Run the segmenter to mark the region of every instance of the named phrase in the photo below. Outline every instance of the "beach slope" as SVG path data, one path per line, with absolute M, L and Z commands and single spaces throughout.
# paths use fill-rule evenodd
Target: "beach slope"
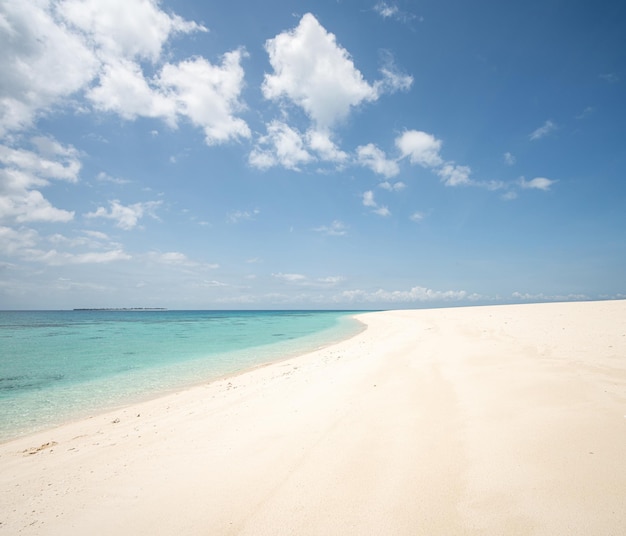
M 0 534 L 44 535 L 202 535 L 206 534 L 391 535 L 625 535 L 626 529 L 626 300 L 578 303 L 498 306 L 368 313 L 359 316 L 368 329 L 353 338 L 312 353 L 0 445 Z

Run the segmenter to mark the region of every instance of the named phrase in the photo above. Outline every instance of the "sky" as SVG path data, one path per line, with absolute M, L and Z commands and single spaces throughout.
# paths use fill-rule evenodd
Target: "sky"
M 176 309 L 376 309 L 626 298 L 626 3 L 618 1 L 376 0 L 228 0 L 0 0 L 0 309 L 60 309 L 94 307 L 162 307 Z

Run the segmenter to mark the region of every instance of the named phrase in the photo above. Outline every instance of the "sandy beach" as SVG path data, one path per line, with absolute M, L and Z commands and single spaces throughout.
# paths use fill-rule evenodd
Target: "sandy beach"
M 0 445 L 0 534 L 51 535 L 437 535 L 626 535 L 626 301 L 516 305 L 365 313 L 358 317 L 368 328 L 353 338 L 318 351 Z

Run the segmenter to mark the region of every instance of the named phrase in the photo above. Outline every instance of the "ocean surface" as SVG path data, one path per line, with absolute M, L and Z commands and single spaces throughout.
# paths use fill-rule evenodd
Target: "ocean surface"
M 189 311 L 82 310 L 78 311 L 0 311 L 0 441 L 6 440 L 110 409 L 312 350 L 358 333 L 363 326 L 350 316 L 356 312 L 318 311 Z

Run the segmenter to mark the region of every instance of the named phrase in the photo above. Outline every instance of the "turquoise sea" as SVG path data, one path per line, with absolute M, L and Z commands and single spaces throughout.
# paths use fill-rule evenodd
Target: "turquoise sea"
M 188 311 L 83 310 L 79 311 L 0 311 L 0 441 L 50 427 L 72 419 L 92 414 L 288 357 L 349 337 L 362 329 L 362 325 L 351 316 L 355 312 L 319 311 Z

